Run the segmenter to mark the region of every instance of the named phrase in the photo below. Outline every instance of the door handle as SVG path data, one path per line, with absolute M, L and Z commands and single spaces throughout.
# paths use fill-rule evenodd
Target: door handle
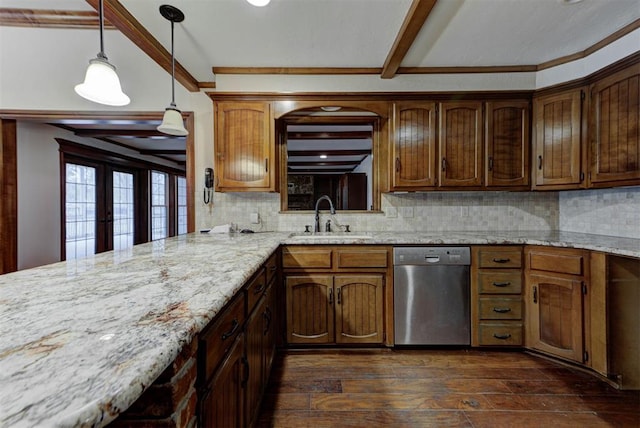
M 442 171 L 445 172 L 446 170 L 446 158 L 443 157 L 442 160 Z
M 337 290 L 337 304 L 341 304 L 341 290 L 339 287 Z
M 488 159 L 488 170 L 491 171 L 493 170 L 493 158 L 491 155 Z
M 239 321 L 238 323 L 237 319 L 233 319 L 232 324 L 231 330 L 230 330 L 227 332 L 222 334 L 221 339 L 224 340 L 225 340 L 233 336 L 239 327 Z
M 541 170 L 542 170 L 542 156 L 540 156 L 542 155 L 538 156 L 538 169 Z
M 537 288 L 535 285 L 533 288 L 533 303 L 536 304 L 538 299 L 537 292 Z
M 329 289 L 329 303 L 330 305 L 333 304 L 333 289 Z

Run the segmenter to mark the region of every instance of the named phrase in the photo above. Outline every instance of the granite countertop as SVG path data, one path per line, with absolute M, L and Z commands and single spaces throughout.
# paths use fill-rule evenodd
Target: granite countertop
M 79 260 L 59 263 L 0 276 L 0 426 L 24 427 L 33 426 L 103 426 L 131 405 L 174 359 L 180 350 L 198 334 L 280 244 L 439 244 L 462 245 L 485 244 L 530 244 L 580 248 L 640 258 L 640 240 L 563 232 L 533 232 L 472 232 L 335 234 L 330 238 L 312 238 L 307 235 L 283 233 L 227 234 L 216 235 L 192 234 L 140 245 L 127 250 L 105 253 Z

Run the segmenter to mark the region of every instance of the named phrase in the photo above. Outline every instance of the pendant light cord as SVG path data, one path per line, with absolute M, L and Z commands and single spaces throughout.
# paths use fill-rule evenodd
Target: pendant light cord
M 172 69 L 172 99 L 171 106 L 175 108 L 176 107 L 175 100 L 175 67 L 174 44 L 174 22 L 172 19 L 171 24 L 171 47 Z
M 96 55 L 101 59 L 108 60 L 104 52 L 104 39 L 103 35 L 104 31 L 104 19 L 103 4 L 103 0 L 99 0 L 99 12 L 100 46 L 100 52 Z

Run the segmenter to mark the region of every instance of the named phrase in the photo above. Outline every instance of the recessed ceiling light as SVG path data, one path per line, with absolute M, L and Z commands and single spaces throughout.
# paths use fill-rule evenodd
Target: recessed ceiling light
M 247 0 L 247 2 L 254 6 L 261 7 L 268 5 L 270 2 L 270 0 Z
M 321 154 L 319 157 L 322 159 L 326 159 L 327 157 L 327 155 L 325 154 Z
M 559 0 L 561 3 L 569 5 L 576 4 L 581 2 L 584 0 Z
M 320 108 L 324 111 L 329 112 L 333 112 L 341 110 L 341 107 L 337 106 L 323 106 Z

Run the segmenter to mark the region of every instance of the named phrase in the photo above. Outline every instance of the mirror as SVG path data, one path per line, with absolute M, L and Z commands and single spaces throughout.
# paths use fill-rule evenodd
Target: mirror
M 345 115 L 325 114 L 303 110 L 291 114 L 283 118 L 283 150 L 286 150 L 286 172 L 287 196 L 286 209 L 290 211 L 313 210 L 317 199 L 323 195 L 329 195 L 337 210 L 373 210 L 373 142 L 377 116 L 367 112 L 349 112 Z

